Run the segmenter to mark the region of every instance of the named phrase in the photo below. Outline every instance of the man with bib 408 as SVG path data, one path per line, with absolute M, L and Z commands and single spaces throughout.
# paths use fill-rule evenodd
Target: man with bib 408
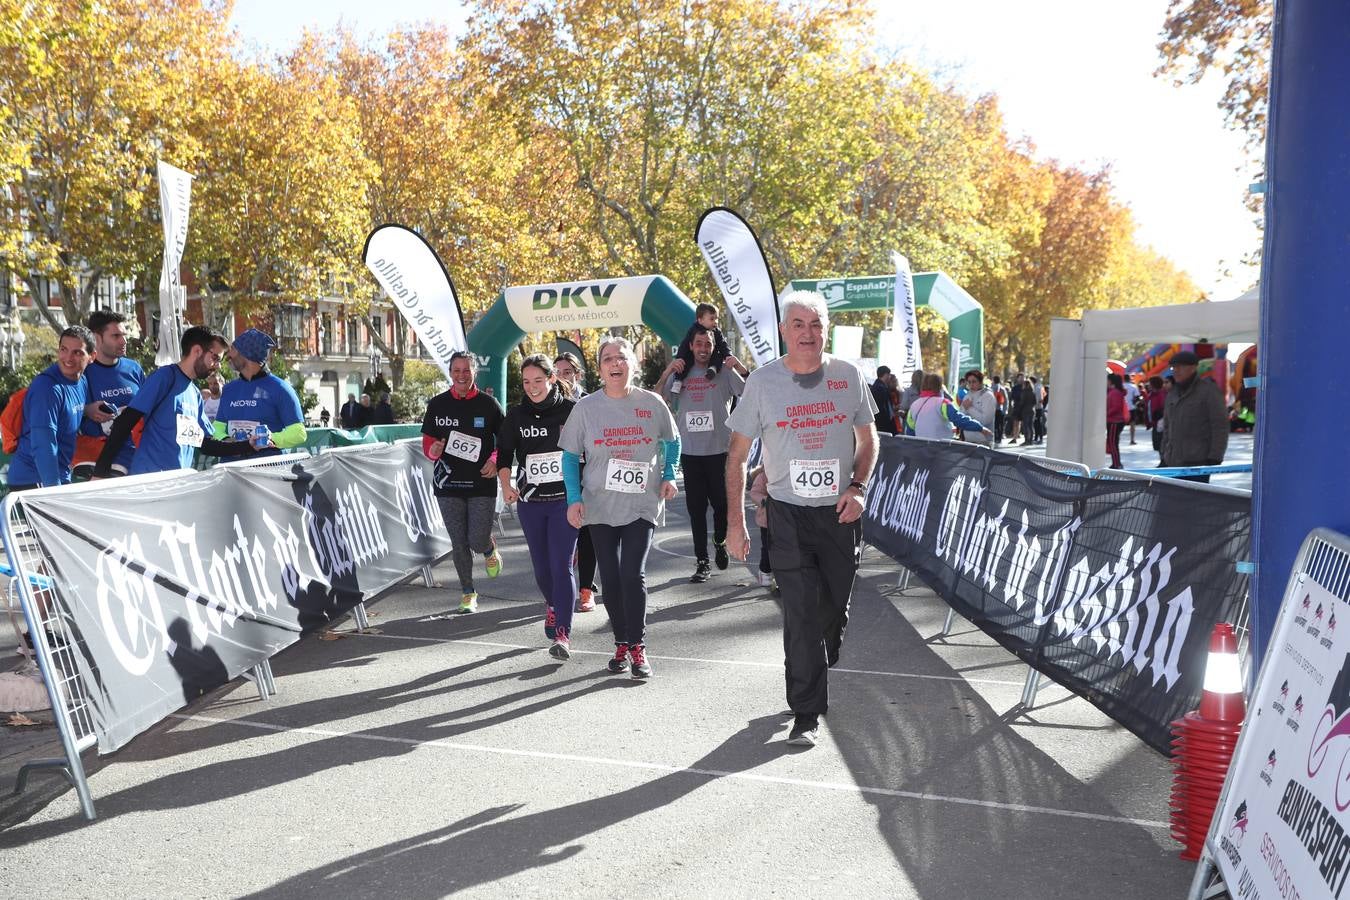
M 838 661 L 861 547 L 863 498 L 876 459 L 877 441 L 874 419 L 877 408 L 861 372 L 852 363 L 823 354 L 828 315 L 824 298 L 813 292 L 793 292 L 784 298 L 780 330 L 787 353 L 753 372 L 728 423 L 732 431 L 727 470 L 730 555 L 745 560 L 751 547 L 744 516 L 745 464 L 753 439 L 760 438 L 768 486 L 769 560 L 780 587 L 784 613 L 785 673 L 788 703 L 795 716 L 788 744 L 813 747 L 818 733 L 818 719 L 828 708 L 828 669 Z

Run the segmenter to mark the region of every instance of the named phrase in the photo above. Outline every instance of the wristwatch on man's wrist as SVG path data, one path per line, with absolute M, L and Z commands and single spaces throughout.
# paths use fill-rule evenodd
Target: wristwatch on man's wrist
M 863 493 L 867 492 L 865 483 L 856 480 L 849 483 L 848 487 L 856 489 Z

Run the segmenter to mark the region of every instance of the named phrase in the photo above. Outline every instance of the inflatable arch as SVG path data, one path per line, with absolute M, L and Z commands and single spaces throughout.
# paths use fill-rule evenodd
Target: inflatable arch
M 984 369 L 984 315 L 982 305 L 943 272 L 913 273 L 913 280 L 916 306 L 929 306 L 947 321 L 949 329 L 949 356 L 948 385 L 957 384 L 960 374 L 973 369 Z M 895 274 L 891 275 L 814 280 L 793 280 L 789 289 L 815 291 L 825 296 L 830 312 L 892 309 L 894 305 Z
M 670 345 L 678 345 L 695 319 L 695 304 L 663 275 L 644 276 L 508 287 L 467 335 L 468 348 L 482 360 L 477 382 L 505 405 L 507 380 L 506 359 L 528 333 L 563 331 L 644 324 Z

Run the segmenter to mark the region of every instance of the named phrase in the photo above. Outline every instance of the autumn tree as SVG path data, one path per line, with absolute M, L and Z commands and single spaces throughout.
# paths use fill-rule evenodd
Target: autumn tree
M 549 255 L 540 238 L 551 233 L 559 209 L 569 198 L 558 192 L 558 173 L 518 139 L 513 122 L 496 101 L 497 89 L 472 60 L 457 51 L 444 28 L 422 28 L 392 32 L 382 43 L 362 45 L 346 32 L 335 36 L 330 54 L 343 93 L 356 108 L 363 150 L 377 168 L 367 191 L 367 229 L 392 221 L 415 229 L 436 250 L 451 273 L 466 318 L 486 308 L 508 282 L 523 277 L 521 262 Z M 373 339 L 390 362 L 396 387 L 400 384 L 407 350 L 405 330 L 397 329 L 392 344 L 377 334 Z M 357 293 L 359 307 L 378 295 L 378 286 L 367 276 Z M 549 202 L 530 202 L 542 192 Z
M 218 321 L 231 307 L 249 315 L 286 300 L 296 302 L 350 291 L 360 275 L 360 252 L 367 225 L 366 197 L 377 170 L 363 152 L 356 108 L 340 91 L 338 80 L 323 62 L 314 37 L 308 37 L 292 53 L 274 62 L 227 59 L 215 65 L 209 91 L 198 100 L 196 124 L 206 137 L 197 163 L 185 264 L 196 274 L 208 318 Z
M 186 125 L 200 88 L 200 74 L 230 47 L 225 0 L 0 0 L 0 147 L 0 267 L 17 275 L 34 298 L 43 298 L 46 284 L 60 303 L 65 323 L 86 319 L 98 281 L 105 275 L 128 277 L 149 269 L 161 246 L 155 163 L 161 157 L 190 169 L 201 153 L 198 135 Z M 40 300 L 35 307 L 55 331 L 65 324 Z
M 1163 61 L 1156 74 L 1171 76 L 1179 83 L 1195 83 L 1213 70 L 1226 80 L 1226 90 L 1219 104 L 1229 125 L 1245 134 L 1250 147 L 1254 148 L 1264 141 L 1270 72 L 1274 0 L 1171 0 L 1158 49 Z

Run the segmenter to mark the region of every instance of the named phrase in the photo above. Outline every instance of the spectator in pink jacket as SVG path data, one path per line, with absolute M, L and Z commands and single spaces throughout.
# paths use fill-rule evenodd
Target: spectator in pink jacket
M 1108 383 L 1106 402 L 1107 447 L 1111 460 L 1110 469 L 1122 469 L 1119 445 L 1122 432 L 1130 419 L 1130 415 L 1127 397 L 1121 376 L 1111 372 L 1107 377 Z

